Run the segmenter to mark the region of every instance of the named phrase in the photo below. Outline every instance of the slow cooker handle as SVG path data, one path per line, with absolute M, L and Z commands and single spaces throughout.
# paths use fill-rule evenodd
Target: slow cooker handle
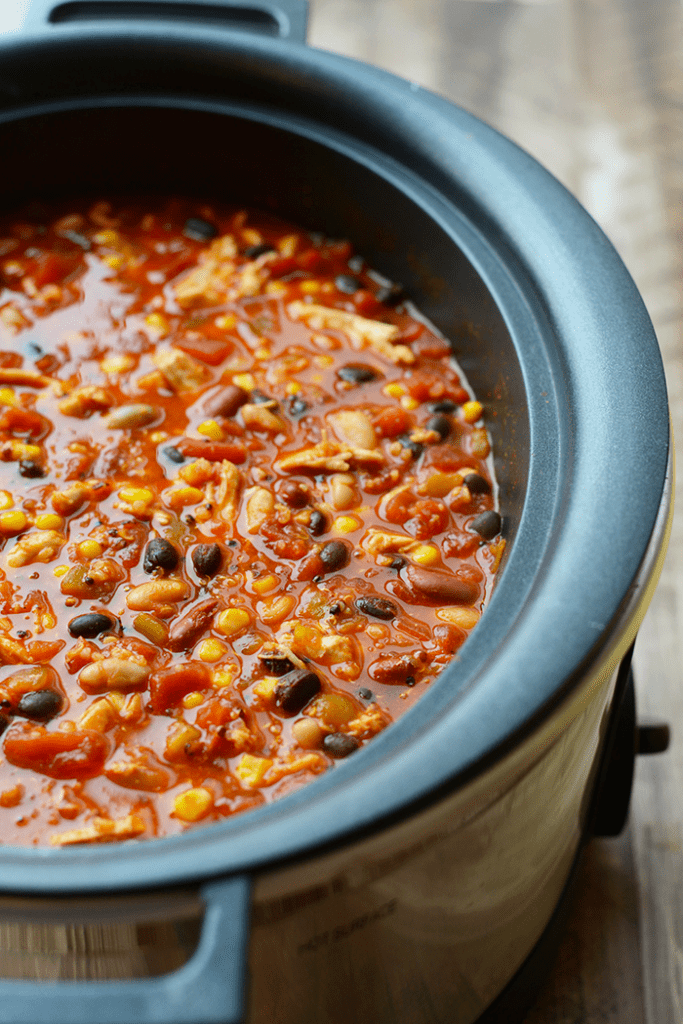
M 246 952 L 250 906 L 250 884 L 248 878 L 238 877 L 204 886 L 202 892 L 206 908 L 199 944 L 191 960 L 180 969 L 164 976 L 141 980 L 106 982 L 36 982 L 0 980 L 0 1023 L 7 1024 L 25 1021 L 29 1024 L 241 1024 L 244 1018 L 244 985 L 246 970 Z
M 160 19 L 169 22 L 211 24 L 220 27 L 264 33 L 303 43 L 306 39 L 308 12 L 308 0 L 29 0 L 23 26 L 27 30 L 44 29 L 50 25 L 80 24 L 85 22 L 112 21 L 152 20 L 158 25 Z

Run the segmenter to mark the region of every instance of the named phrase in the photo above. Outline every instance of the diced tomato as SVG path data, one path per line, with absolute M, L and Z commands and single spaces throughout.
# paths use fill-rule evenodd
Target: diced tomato
M 152 707 L 156 714 L 164 714 L 176 707 L 180 700 L 187 694 L 191 692 L 204 690 L 210 683 L 210 674 L 208 668 L 203 662 L 195 661 L 189 661 L 183 664 L 172 665 L 168 668 L 157 671 L 150 678 L 149 684 Z
M 207 364 L 213 366 L 217 366 L 230 355 L 234 348 L 233 342 L 225 338 L 216 338 L 202 337 L 200 338 L 186 338 L 176 339 L 174 343 L 176 347 Z
M 381 306 L 372 292 L 366 289 L 360 289 L 354 293 L 352 299 L 353 303 L 358 313 L 363 316 L 370 317 L 377 313 Z
M 420 323 L 416 321 L 404 327 L 401 331 L 400 339 L 403 344 L 408 344 L 413 342 L 420 338 L 424 331 L 424 326 Z M 447 354 L 449 350 L 448 346 L 445 346 L 444 350 L 439 350 L 438 355 L 442 355 Z M 438 339 L 431 339 L 432 342 L 436 342 Z M 426 353 L 420 352 L 419 355 L 426 355 Z
M 333 259 L 338 259 L 346 261 L 351 257 L 353 250 L 350 242 L 346 240 L 340 240 L 328 244 L 326 248 L 326 252 L 329 257 Z
M 187 458 L 203 458 L 213 462 L 226 460 L 235 464 L 242 464 L 246 458 L 246 450 L 243 445 L 229 442 L 211 442 L 185 438 L 177 443 L 177 447 Z
M 110 742 L 104 735 L 93 730 L 80 729 L 48 731 L 45 727 L 25 722 L 14 722 L 5 735 L 4 752 L 7 759 L 12 765 L 42 773 L 56 779 L 83 779 L 93 777 L 101 773 L 110 750 Z
M 418 540 L 424 540 L 444 531 L 448 525 L 449 519 L 448 509 L 442 502 L 431 499 L 424 499 L 416 502 L 410 506 L 409 512 L 410 516 L 405 522 L 405 529 Z
M 30 275 L 38 288 L 60 281 L 75 267 L 74 257 L 61 256 L 55 253 L 41 255 L 30 270 Z
M 376 428 L 383 437 L 395 437 L 406 432 L 410 424 L 410 420 L 406 411 L 399 407 L 387 407 L 380 412 L 375 420 L 375 424 Z
M 322 261 L 319 251 L 313 248 L 309 248 L 297 255 L 295 259 L 296 264 L 299 269 L 307 271 L 315 271 L 319 268 Z
M 35 437 L 40 437 L 46 435 L 51 427 L 48 420 L 35 412 L 17 407 L 5 407 L 0 414 L 0 430 L 8 431 L 14 434 Z
M 266 265 L 272 277 L 277 278 L 282 277 L 298 268 L 294 257 L 280 257 L 275 258 Z

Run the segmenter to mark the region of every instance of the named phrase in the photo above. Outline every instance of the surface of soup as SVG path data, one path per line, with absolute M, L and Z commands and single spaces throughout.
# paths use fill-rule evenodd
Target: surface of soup
M 351 756 L 408 708 L 453 657 L 481 615 L 503 551 L 483 408 L 462 382 L 449 343 L 422 319 L 399 287 L 379 279 L 347 243 L 313 235 L 262 214 L 184 201 L 140 200 L 22 211 L 0 222 L 0 726 L 0 842 L 62 845 L 161 836 L 247 810 L 283 795 Z

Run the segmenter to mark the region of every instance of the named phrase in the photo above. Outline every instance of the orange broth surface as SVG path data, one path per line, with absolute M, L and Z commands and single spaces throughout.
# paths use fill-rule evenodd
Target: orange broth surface
M 503 551 L 483 408 L 463 383 L 449 345 L 417 312 L 400 289 L 374 274 L 348 243 L 312 234 L 257 212 L 181 200 L 127 200 L 45 208 L 35 205 L 0 222 L 0 842 L 27 845 L 120 841 L 172 834 L 262 805 L 315 778 L 358 750 L 412 705 L 458 650 L 481 615 Z

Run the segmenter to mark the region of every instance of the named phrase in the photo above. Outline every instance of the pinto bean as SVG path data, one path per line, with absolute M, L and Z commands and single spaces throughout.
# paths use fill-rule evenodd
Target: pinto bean
M 116 407 L 105 419 L 106 426 L 110 429 L 133 429 L 148 426 L 160 418 L 160 409 L 154 406 L 141 403 L 133 403 Z
M 111 657 L 90 663 L 83 668 L 78 680 L 81 687 L 89 694 L 98 694 L 113 690 L 132 691 L 145 689 L 151 671 L 149 667 L 126 658 Z
M 183 651 L 192 646 L 201 636 L 209 626 L 212 620 L 219 601 L 214 598 L 209 598 L 196 605 L 172 624 L 166 646 L 173 651 Z
M 185 599 L 189 593 L 189 589 L 185 581 L 173 579 L 156 579 L 133 588 L 126 597 L 126 602 L 129 609 L 135 611 L 153 611 L 158 607 L 170 603 L 177 603 Z
M 400 570 L 401 579 L 406 585 L 409 600 L 414 603 L 441 605 L 454 604 L 471 604 L 479 597 L 480 587 L 474 580 L 433 568 L 427 568 L 409 563 Z

